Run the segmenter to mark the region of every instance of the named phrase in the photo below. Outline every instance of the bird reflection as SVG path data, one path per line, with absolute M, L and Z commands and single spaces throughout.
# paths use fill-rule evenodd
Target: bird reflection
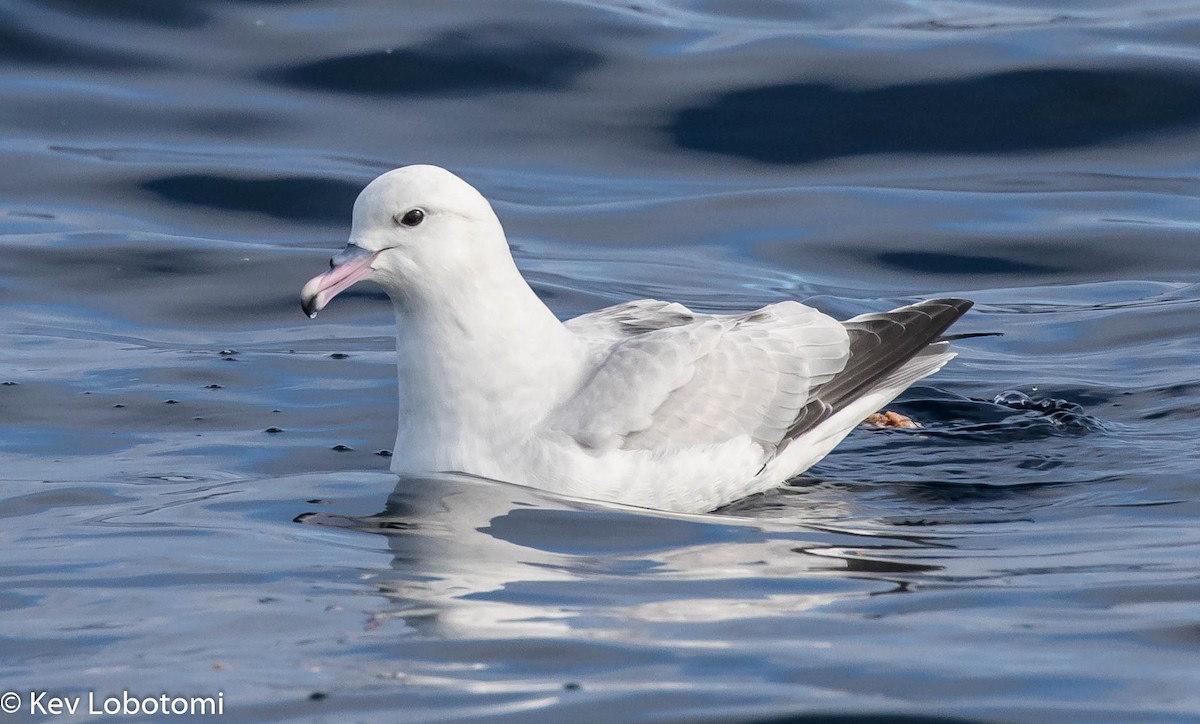
M 803 520 L 760 520 L 724 515 L 680 515 L 561 497 L 527 488 L 456 473 L 400 478 L 381 512 L 357 517 L 307 513 L 302 522 L 356 529 L 384 536 L 393 558 L 388 568 L 371 573 L 368 584 L 390 604 L 372 616 L 371 626 L 399 622 L 415 633 L 428 637 L 484 639 L 542 637 L 628 635 L 628 627 L 648 622 L 697 622 L 768 617 L 821 608 L 845 599 L 908 591 L 911 578 L 936 574 L 941 566 L 899 561 L 905 552 L 930 547 L 910 530 L 893 537 L 807 525 Z M 852 585 L 829 586 L 830 576 L 852 581 Z

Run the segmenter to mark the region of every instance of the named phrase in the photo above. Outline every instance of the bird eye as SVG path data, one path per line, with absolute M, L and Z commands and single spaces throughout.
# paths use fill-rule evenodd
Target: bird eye
M 397 214 L 394 218 L 397 224 L 410 227 L 414 227 L 420 224 L 425 217 L 425 213 L 420 209 L 413 208 L 402 215 Z

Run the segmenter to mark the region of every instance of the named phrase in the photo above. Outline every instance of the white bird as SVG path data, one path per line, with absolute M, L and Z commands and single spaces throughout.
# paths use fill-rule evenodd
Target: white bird
M 566 494 L 679 512 L 703 512 L 780 485 L 818 462 L 869 414 L 881 408 L 916 381 L 937 371 L 955 355 L 941 334 L 973 304 L 962 299 L 937 299 L 841 322 L 795 301 L 782 301 L 742 315 L 696 314 L 680 304 L 646 299 L 628 302 L 560 322 L 531 289 L 514 264 L 504 231 L 489 202 L 473 187 L 443 168 L 416 164 L 391 171 L 372 181 L 356 199 L 348 247 L 330 260 L 330 270 L 310 280 L 301 291 L 302 307 L 311 318 L 339 293 L 362 279 L 380 284 L 392 300 L 397 320 L 399 421 L 391 468 L 400 475 L 434 471 L 464 472 Z

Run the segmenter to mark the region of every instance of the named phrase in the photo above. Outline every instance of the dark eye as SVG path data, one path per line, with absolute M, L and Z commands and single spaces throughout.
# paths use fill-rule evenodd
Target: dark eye
M 410 227 L 414 227 L 420 224 L 425 217 L 425 213 L 420 209 L 413 208 L 402 215 L 394 217 L 398 224 Z

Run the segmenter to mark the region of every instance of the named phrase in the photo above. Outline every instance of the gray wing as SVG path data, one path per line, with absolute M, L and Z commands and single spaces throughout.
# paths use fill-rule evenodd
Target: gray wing
M 615 338 L 589 379 L 558 412 L 551 424 L 586 447 L 662 450 L 721 443 L 743 437 L 772 453 L 808 402 L 813 388 L 829 382 L 844 367 L 850 351 L 846 327 L 826 315 L 796 302 L 783 302 L 740 316 L 697 315 L 681 306 L 645 300 L 607 309 L 570 322 L 567 327 L 584 336 L 606 340 Z
M 843 370 L 826 382 L 813 389 L 811 398 L 800 412 L 786 433 L 785 440 L 797 438 L 809 431 L 850 403 L 871 391 L 891 374 L 934 345 L 940 351 L 947 346 L 941 339 L 941 334 L 974 305 L 970 300 L 948 298 L 928 300 L 887 312 L 862 315 L 843 322 L 849 336 L 849 358 Z

